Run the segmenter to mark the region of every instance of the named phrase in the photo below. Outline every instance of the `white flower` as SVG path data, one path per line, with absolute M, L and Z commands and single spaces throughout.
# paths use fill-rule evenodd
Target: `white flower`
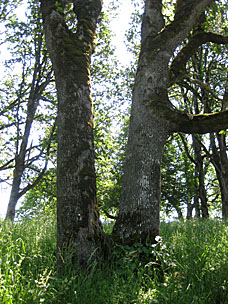
M 162 237 L 158 235 L 155 237 L 155 241 L 157 242 L 161 242 L 162 241 Z

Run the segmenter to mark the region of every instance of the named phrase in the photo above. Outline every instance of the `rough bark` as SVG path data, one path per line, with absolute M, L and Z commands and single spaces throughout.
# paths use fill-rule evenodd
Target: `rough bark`
M 160 166 L 162 151 L 168 133 L 179 131 L 189 133 L 206 133 L 213 129 L 219 130 L 228 127 L 228 112 L 203 115 L 188 115 L 178 111 L 173 108 L 168 98 L 169 77 L 168 66 L 175 50 L 189 34 L 192 29 L 197 23 L 203 11 L 214 0 L 194 0 L 182 1 L 178 8 L 173 22 L 165 28 L 161 12 L 161 0 L 145 0 L 145 11 L 142 23 L 142 36 L 141 49 L 133 95 L 130 124 L 122 193 L 119 214 L 113 232 L 113 236 L 118 242 L 129 244 L 136 242 L 152 242 L 159 233 L 160 189 Z
M 113 236 L 120 242 L 130 244 L 137 242 L 145 242 L 154 241 L 156 235 L 159 235 L 160 190 L 160 170 L 162 151 L 169 129 L 166 121 L 149 112 L 145 105 L 151 94 L 156 94 L 156 88 L 166 86 L 166 72 L 167 66 L 160 63 L 165 59 L 162 52 L 157 56 L 157 60 L 151 59 L 147 52 L 141 52 L 139 65 L 134 88 L 127 150 L 121 201 L 119 213 L 113 232 Z M 153 22 L 155 16 L 161 16 L 161 1 L 146 1 L 146 10 L 143 18 L 142 33 L 142 43 L 146 43 L 150 30 L 154 33 L 162 30 L 164 23 L 159 18 L 155 29 Z
M 57 169 L 57 244 L 59 255 L 59 263 L 62 263 L 61 254 L 65 258 L 69 249 L 71 251 L 73 262 L 78 261 L 83 265 L 87 264 L 91 256 L 95 257 L 99 255 L 98 248 L 102 239 L 102 229 L 99 219 L 96 195 L 96 179 L 94 165 L 93 128 L 93 113 L 90 86 L 90 59 L 93 49 L 93 45 L 97 20 L 101 10 L 102 1 L 98 0 L 83 0 L 73 1 L 77 25 L 77 31 L 74 33 L 68 29 L 64 19 L 64 14 L 56 5 L 56 1 L 42 0 L 41 7 L 44 23 L 47 46 L 50 54 L 55 74 L 58 97 L 58 146 Z

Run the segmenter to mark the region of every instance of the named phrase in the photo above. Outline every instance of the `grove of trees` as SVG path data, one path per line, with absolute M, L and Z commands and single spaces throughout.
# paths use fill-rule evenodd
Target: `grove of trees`
M 106 251 L 109 241 L 127 245 L 154 243 L 159 233 L 161 210 L 168 215 L 175 210 L 180 218 L 184 217 L 184 209 L 188 219 L 192 218 L 194 209 L 196 217 L 208 218 L 220 210 L 224 220 L 228 220 L 228 169 L 227 146 L 228 110 L 227 35 L 228 31 L 227 8 L 225 1 L 205 0 L 180 0 L 176 1 L 158 0 L 132 1 L 134 10 L 126 37 L 128 50 L 132 55 L 132 62 L 127 66 L 122 67 L 115 56 L 109 21 L 118 10 L 118 3 L 112 2 L 107 10 L 102 10 L 105 0 L 75 0 L 69 1 L 41 0 L 26 4 L 26 16 L 20 19 L 16 10 L 24 1 L 2 1 L 0 6 L 1 26 L 1 46 L 7 45 L 10 56 L 4 61 L 5 73 L 0 85 L 1 144 L 0 157 L 1 182 L 10 184 L 11 192 L 6 219 L 14 221 L 18 200 L 23 197 L 22 205 L 18 211 L 18 217 L 34 216 L 42 212 L 57 212 L 57 235 L 58 263 L 62 263 L 70 250 L 73 262 L 78 261 L 85 266 L 92 256 L 97 259 Z M 113 231 L 109 238 L 104 234 L 100 214 L 105 218 L 115 219 Z

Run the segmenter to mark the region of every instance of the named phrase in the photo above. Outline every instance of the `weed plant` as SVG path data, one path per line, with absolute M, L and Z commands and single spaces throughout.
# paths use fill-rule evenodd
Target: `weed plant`
M 42 217 L 40 218 L 27 220 L 13 225 L 4 221 L 0 221 L 0 304 L 18 304 L 22 303 L 31 304 L 45 303 L 60 304 L 112 304 L 145 303 L 157 303 L 188 304 L 192 303 L 201 304 L 228 304 L 228 228 L 227 223 L 213 220 L 165 223 L 161 225 L 161 238 L 157 238 L 157 244 L 144 246 L 138 243 L 131 247 L 127 246 L 113 246 L 110 260 L 93 264 L 88 271 L 79 272 L 78 268 L 69 262 L 66 266 L 64 272 L 59 275 L 56 271 L 56 224 L 53 218 Z

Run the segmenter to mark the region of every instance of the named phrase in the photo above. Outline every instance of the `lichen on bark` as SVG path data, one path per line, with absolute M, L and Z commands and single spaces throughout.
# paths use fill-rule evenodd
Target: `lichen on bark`
M 92 126 L 92 104 L 90 84 L 90 58 L 92 53 L 97 19 L 99 15 L 101 7 L 101 1 L 96 0 L 88 1 L 75 1 L 74 10 L 76 14 L 77 24 L 77 31 L 74 33 L 68 28 L 64 19 L 64 14 L 56 8 L 53 1 L 42 0 L 41 3 L 47 44 L 54 69 L 58 96 L 58 146 L 57 169 L 57 231 L 58 263 L 62 265 L 70 250 L 72 257 L 72 262 L 79 262 L 84 267 L 92 256 L 96 259 L 101 253 L 101 247 L 104 236 L 97 209 L 96 188 L 96 180 L 94 164 L 93 129 Z M 87 16 L 92 16 L 94 21 L 89 20 Z

